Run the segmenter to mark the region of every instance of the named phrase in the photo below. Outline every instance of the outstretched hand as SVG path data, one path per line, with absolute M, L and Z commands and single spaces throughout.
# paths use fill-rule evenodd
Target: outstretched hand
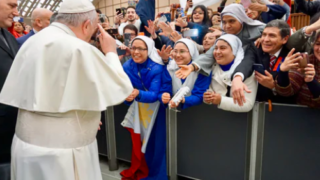
M 172 51 L 172 47 L 169 45 L 166 49 L 166 45 L 162 45 L 164 46 L 162 48 L 160 52 L 157 48 L 158 55 L 159 54 L 162 59 L 163 60 L 167 62 L 170 56 L 170 52 Z
M 186 79 L 190 74 L 193 70 L 194 70 L 192 65 L 180 65 L 179 67 L 181 68 L 175 73 L 178 78 L 181 79 Z

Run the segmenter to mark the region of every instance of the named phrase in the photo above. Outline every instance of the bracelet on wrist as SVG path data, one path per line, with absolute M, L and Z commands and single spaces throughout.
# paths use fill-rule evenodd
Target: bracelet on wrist
M 190 64 L 193 66 L 193 71 L 196 71 L 196 68 L 194 64 Z

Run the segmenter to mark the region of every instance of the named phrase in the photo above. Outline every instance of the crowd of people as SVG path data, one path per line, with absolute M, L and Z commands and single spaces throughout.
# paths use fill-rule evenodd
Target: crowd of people
M 296 31 L 290 24 L 290 6 L 282 0 L 274 1 L 263 0 L 249 4 L 233 3 L 225 6 L 227 1 L 222 1 L 217 12 L 201 4 L 195 5 L 191 0 L 187 0 L 185 7 L 176 11 L 177 16 L 171 18 L 171 13 L 163 12 L 155 15 L 155 1 L 138 1 L 136 6 L 128 6 L 114 16 L 114 25 L 110 24 L 109 18 L 87 0 L 64 0 L 59 11 L 54 13 L 46 9 L 38 8 L 33 11 L 31 17 L 31 26 L 13 18 L 18 15 L 16 0 L 0 1 L 0 83 L 1 87 L 0 106 L 0 176 L 7 180 L 10 176 L 5 165 L 11 161 L 11 180 L 43 180 L 52 178 L 62 180 L 78 179 L 85 180 L 93 179 L 101 180 L 95 136 L 99 125 L 100 114 L 106 107 L 124 103 L 130 107 L 123 123 L 131 134 L 133 143 L 132 163 L 130 168 L 120 174 L 126 179 L 167 179 L 166 154 L 166 109 L 184 109 L 202 104 L 214 105 L 223 110 L 235 112 L 249 112 L 256 101 L 274 103 L 298 104 L 320 109 L 320 11 L 320 3 L 295 0 L 296 4 L 301 11 L 311 16 L 310 25 Z

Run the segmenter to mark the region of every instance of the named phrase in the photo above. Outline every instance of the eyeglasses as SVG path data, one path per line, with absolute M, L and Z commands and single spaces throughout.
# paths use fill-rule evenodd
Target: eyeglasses
M 141 52 L 146 50 L 148 49 L 141 48 L 137 47 L 139 48 L 135 47 L 131 47 L 130 50 L 130 51 L 135 52 L 137 50 L 139 52 Z
M 174 50 L 172 51 L 174 54 L 178 54 L 182 55 L 190 51 L 183 50 L 177 51 L 179 50 Z

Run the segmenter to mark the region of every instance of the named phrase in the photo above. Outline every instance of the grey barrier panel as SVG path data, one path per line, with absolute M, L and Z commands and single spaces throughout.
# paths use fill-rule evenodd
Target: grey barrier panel
M 177 180 L 177 114 L 175 111 L 171 110 L 167 110 L 166 118 L 167 132 L 167 161 L 168 171 L 168 175 L 170 178 L 170 180 Z
M 280 105 L 281 104 L 273 104 L 273 111 L 269 112 L 267 107 L 265 114 L 265 121 L 263 153 L 262 170 L 262 180 L 320 180 L 320 172 L 319 170 L 320 164 L 320 111 L 318 110 L 304 107 Z
M 130 162 L 131 161 L 132 145 L 131 137 L 130 132 L 121 125 L 122 120 L 123 121 L 129 107 L 130 106 L 128 106 L 124 104 L 120 104 L 122 105 L 114 106 L 114 116 L 116 139 L 117 157 L 118 159 Z
M 117 157 L 116 145 L 115 128 L 114 112 L 114 108 L 112 107 L 108 107 L 106 112 L 105 115 L 105 119 L 107 119 L 106 123 L 105 124 L 107 131 L 106 130 L 107 138 L 108 158 L 109 169 L 110 171 L 119 169 L 118 168 Z
M 213 106 L 203 104 L 184 110 L 177 114 L 177 146 L 178 150 L 177 154 L 178 160 L 178 175 L 205 180 L 240 180 L 245 179 L 247 169 L 246 164 L 247 134 L 249 129 L 248 127 L 250 116 L 248 119 L 248 113 L 236 113 L 220 110 Z
M 263 142 L 264 129 L 265 111 L 265 103 L 261 102 L 261 103 L 256 102 L 254 107 L 251 113 L 251 127 L 250 134 L 248 137 L 248 142 L 250 142 L 250 145 L 247 151 L 248 162 L 247 160 L 247 166 L 249 173 L 246 179 L 253 180 L 261 180 L 261 164 L 262 160 Z
M 103 124 L 104 125 L 100 126 L 101 130 L 98 131 L 97 136 L 98 147 L 98 151 L 100 155 L 106 156 L 108 155 L 107 150 L 107 144 L 106 125 L 105 116 L 105 112 L 102 112 L 101 115 L 101 121 Z

